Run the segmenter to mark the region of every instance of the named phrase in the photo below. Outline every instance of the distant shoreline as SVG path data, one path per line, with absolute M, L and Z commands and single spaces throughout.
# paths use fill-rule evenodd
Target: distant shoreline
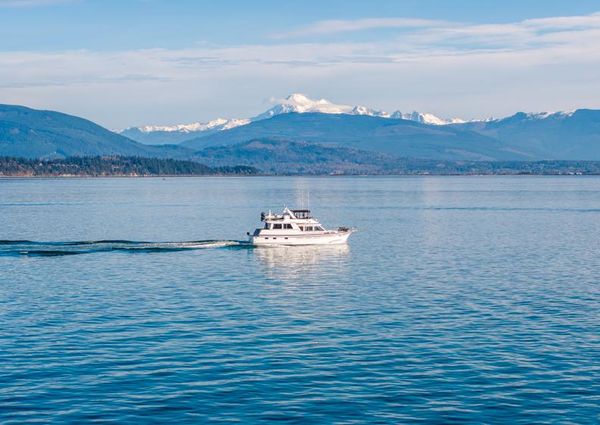
M 25 178 L 48 177 L 67 178 L 74 177 L 78 178 L 109 177 L 146 177 L 191 176 L 252 175 L 259 173 L 259 169 L 243 165 L 210 167 L 200 163 L 192 161 L 163 158 L 129 157 L 116 156 L 104 157 L 72 157 L 64 159 L 45 160 L 11 157 L 0 157 L 0 177 L 18 177 Z
M 578 174 L 562 174 L 558 173 L 554 174 L 545 173 L 533 174 L 519 174 L 515 173 L 497 174 L 421 174 L 414 173 L 412 174 L 267 174 L 239 175 L 230 174 L 190 175 L 140 175 L 136 176 L 130 175 L 100 175 L 96 176 L 88 175 L 37 175 L 33 176 L 21 175 L 0 175 L 0 180 L 35 179 L 108 179 L 125 179 L 190 178 L 235 178 L 280 177 L 303 177 L 320 178 L 324 177 L 333 178 L 356 177 L 463 177 L 589 177 L 600 176 L 600 173 Z
M 323 159 L 309 164 L 272 160 L 263 156 L 255 161 L 246 161 L 242 158 L 237 158 L 241 164 L 233 165 L 222 163 L 207 165 L 195 161 L 158 158 L 114 156 L 104 157 L 95 157 L 71 157 L 63 159 L 35 159 L 8 157 L 0 157 L 0 178 L 127 178 L 216 177 L 252 177 L 257 176 L 268 177 L 295 176 L 312 177 L 369 176 L 539 176 L 557 176 L 600 175 L 600 161 L 562 161 L 556 160 L 534 161 L 460 161 L 401 158 L 386 161 L 380 164 L 357 161 L 336 161 Z

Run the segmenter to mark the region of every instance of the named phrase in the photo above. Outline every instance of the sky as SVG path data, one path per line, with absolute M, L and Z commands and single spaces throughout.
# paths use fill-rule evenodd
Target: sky
M 343 0 L 265 1 L 121 0 L 0 0 L 0 102 L 61 111 L 87 118 L 113 129 L 149 124 L 167 125 L 211 120 L 218 117 L 244 118 L 256 115 L 292 92 L 343 104 L 362 105 L 388 111 L 419 111 L 466 119 L 507 116 L 519 111 L 553 111 L 600 107 L 600 0 L 504 0 Z

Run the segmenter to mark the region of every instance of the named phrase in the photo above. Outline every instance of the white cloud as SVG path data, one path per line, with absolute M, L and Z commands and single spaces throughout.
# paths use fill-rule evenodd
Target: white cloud
M 512 23 L 482 24 L 474 24 L 436 20 L 404 18 L 373 18 L 354 20 L 333 20 L 319 21 L 307 26 L 288 32 L 272 36 L 279 39 L 334 35 L 339 33 L 358 32 L 379 29 L 398 29 L 398 40 L 409 42 L 415 48 L 421 48 L 435 46 L 440 44 L 449 47 L 470 49 L 487 45 L 510 48 L 532 45 L 537 42 L 548 41 L 548 34 L 556 34 L 555 40 L 563 36 L 567 38 L 574 33 L 578 33 L 582 35 L 588 30 L 600 29 L 600 12 L 588 15 L 555 17 L 530 19 Z
M 393 28 L 418 28 L 433 27 L 448 24 L 444 21 L 412 18 L 365 18 L 367 19 L 349 20 L 332 20 L 320 21 L 313 24 L 297 30 L 273 35 L 273 38 L 287 38 L 319 35 L 368 30 L 370 29 Z
M 458 24 L 423 27 L 375 42 L 289 42 L 221 47 L 217 46 L 170 50 L 162 49 L 98 52 L 82 50 L 49 53 L 33 52 L 0 52 L 0 98 L 3 103 L 15 103 L 60 110 L 89 117 L 113 128 L 152 123 L 173 123 L 211 119 L 218 116 L 245 117 L 261 112 L 266 108 L 270 96 L 282 97 L 292 92 L 302 92 L 346 104 L 365 104 L 379 109 L 424 110 L 443 116 L 461 116 L 468 118 L 503 115 L 519 110 L 552 110 L 600 107 L 600 24 L 596 14 L 590 16 L 531 20 L 511 24 L 477 25 Z
M 530 19 L 522 21 L 523 26 L 541 29 L 566 29 L 589 28 L 598 28 L 600 25 L 600 12 L 588 15 L 542 18 Z

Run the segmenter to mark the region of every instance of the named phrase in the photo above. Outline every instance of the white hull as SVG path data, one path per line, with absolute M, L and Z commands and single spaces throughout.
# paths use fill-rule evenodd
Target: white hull
M 295 246 L 318 245 L 330 245 L 345 244 L 352 233 L 352 231 L 345 231 L 343 232 L 337 231 L 330 232 L 309 234 L 305 234 L 257 235 L 259 236 L 254 235 L 249 238 L 250 244 L 257 246 Z

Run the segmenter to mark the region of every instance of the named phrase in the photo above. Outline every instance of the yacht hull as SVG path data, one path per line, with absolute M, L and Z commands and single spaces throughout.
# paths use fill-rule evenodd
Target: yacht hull
M 336 232 L 328 232 L 320 234 L 307 234 L 270 235 L 254 235 L 250 236 L 249 241 L 252 245 L 259 246 L 272 246 L 276 245 L 287 246 L 325 245 L 330 245 L 345 244 L 352 233 L 352 231 Z

